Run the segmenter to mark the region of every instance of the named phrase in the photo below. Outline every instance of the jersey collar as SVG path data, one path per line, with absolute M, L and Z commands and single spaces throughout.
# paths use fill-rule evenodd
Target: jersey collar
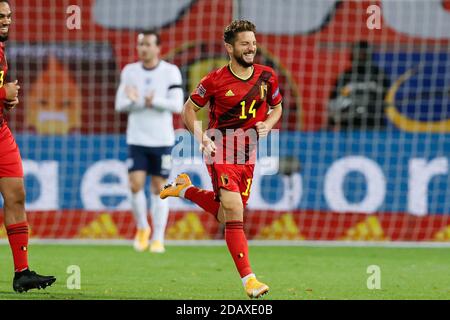
M 144 70 L 149 71 L 155 70 L 160 65 L 161 61 L 160 59 L 158 62 L 154 67 L 150 68 L 146 68 L 143 63 L 144 62 L 141 62 L 141 66 Z
M 230 62 L 227 67 L 228 67 L 228 69 L 232 75 L 242 81 L 247 81 L 251 79 L 253 77 L 255 69 L 253 65 L 252 67 L 252 71 L 251 75 L 247 78 L 243 78 L 239 76 L 232 70 Z

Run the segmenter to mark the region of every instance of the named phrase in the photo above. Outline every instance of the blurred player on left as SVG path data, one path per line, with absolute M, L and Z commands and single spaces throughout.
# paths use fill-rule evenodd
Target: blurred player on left
M 22 292 L 37 288 L 40 289 L 49 286 L 57 280 L 52 276 L 42 276 L 28 269 L 28 244 L 29 230 L 24 206 L 25 202 L 25 192 L 24 187 L 22 162 L 18 147 L 4 117 L 5 112 L 12 110 L 19 102 L 18 97 L 19 88 L 17 81 L 8 83 L 3 83 L 8 69 L 4 48 L 4 44 L 7 40 L 12 13 L 8 1 L 4 0 L 0 0 L 0 192 L 4 200 L 4 222 L 13 256 L 15 270 L 15 274 L 13 282 L 13 289 L 17 292 Z

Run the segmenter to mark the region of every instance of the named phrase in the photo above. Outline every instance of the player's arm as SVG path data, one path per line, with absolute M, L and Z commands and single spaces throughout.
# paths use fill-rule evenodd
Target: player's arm
M 214 143 L 203 131 L 201 121 L 198 120 L 197 115 L 197 111 L 201 109 L 200 107 L 193 103 L 190 97 L 185 103 L 182 110 L 181 115 L 183 121 L 189 131 L 193 134 L 196 139 L 200 144 L 200 148 L 203 153 L 207 155 L 211 155 L 212 153 L 216 151 L 216 147 Z
M 259 137 L 264 137 L 268 135 L 270 131 L 280 119 L 282 114 L 282 97 L 281 95 L 277 76 L 273 69 L 270 69 L 272 73 L 272 76 L 269 81 L 269 88 L 270 88 L 268 93 L 267 102 L 271 108 L 267 117 L 265 121 L 256 123 L 256 127 Z
M 280 102 L 279 104 L 273 107 L 272 108 L 265 121 L 256 123 L 256 127 L 259 137 L 263 137 L 267 136 L 271 129 L 274 127 L 281 117 L 282 113 L 282 105 Z
M 184 123 L 188 129 L 194 136 L 196 140 L 200 143 L 200 150 L 207 156 L 212 155 L 216 151 L 216 147 L 213 141 L 203 131 L 202 126 L 202 122 L 198 120 L 196 113 L 210 102 L 211 97 L 214 95 L 214 82 L 212 78 L 212 74 L 210 73 L 200 81 L 200 83 L 191 95 L 184 105 L 181 115 Z
M 183 121 L 188 130 L 192 133 L 198 142 L 201 143 L 204 137 L 204 133 L 202 129 L 201 121 L 197 117 L 197 113 L 201 108 L 192 102 L 193 101 L 189 98 L 185 103 L 182 110 L 181 115 Z
M 18 79 L 13 82 L 7 83 L 1 87 L 0 88 L 0 99 L 4 101 L 4 106 L 7 112 L 8 111 L 9 111 L 15 107 L 19 102 L 18 95 L 20 87 L 18 84 Z
M 16 107 L 19 103 L 19 100 L 17 96 L 14 100 L 5 100 L 4 103 L 5 110 L 9 112 L 10 111 Z
M 167 98 L 159 97 L 154 97 L 152 103 L 152 107 L 159 110 L 169 111 L 173 113 L 180 113 L 182 109 L 184 96 L 183 91 L 180 84 L 175 87 L 169 88 L 168 96 Z
M 183 106 L 183 102 L 184 96 L 182 88 L 182 77 L 180 72 L 177 67 L 173 67 L 169 76 L 169 83 L 173 83 L 168 87 L 167 97 L 154 96 L 151 103 L 151 107 L 156 109 L 165 111 L 169 111 L 173 113 L 181 113 Z
M 135 87 L 130 85 L 128 80 L 129 76 L 129 72 L 126 67 L 121 74 L 121 78 L 119 86 L 116 93 L 115 104 L 115 110 L 118 112 L 129 112 L 137 110 L 145 109 L 145 104 L 140 101 L 139 93 Z

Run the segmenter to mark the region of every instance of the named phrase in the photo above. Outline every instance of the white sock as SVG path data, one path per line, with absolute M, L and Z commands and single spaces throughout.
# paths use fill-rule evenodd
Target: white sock
M 179 196 L 181 198 L 185 198 L 185 194 L 188 189 L 195 186 L 191 185 L 187 187 L 180 191 Z
M 153 233 L 152 240 L 160 240 L 163 244 L 164 240 L 165 230 L 167 223 L 169 212 L 169 206 L 167 200 L 162 200 L 159 195 L 151 194 L 151 212 L 153 227 Z
M 242 278 L 241 279 L 244 286 L 245 287 L 247 280 L 252 277 L 255 277 L 255 274 L 251 273 L 246 276 Z
M 145 229 L 149 228 L 149 226 L 147 218 L 147 201 L 145 195 L 144 190 L 135 193 L 131 193 L 131 199 L 132 211 L 138 228 L 141 229 Z

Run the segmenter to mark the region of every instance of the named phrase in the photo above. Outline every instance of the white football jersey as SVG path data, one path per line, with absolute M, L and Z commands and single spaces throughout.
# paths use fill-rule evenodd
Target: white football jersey
M 157 66 L 151 69 L 146 69 L 141 62 L 132 63 L 125 66 L 121 74 L 120 84 L 117 91 L 115 105 L 116 112 L 128 112 L 128 119 L 126 140 L 128 144 L 143 146 L 154 147 L 172 146 L 175 141 L 175 135 L 173 125 L 173 118 L 172 113 L 180 113 L 182 109 L 184 101 L 184 97 L 182 87 L 182 79 L 180 71 L 178 67 L 161 59 Z M 132 102 L 127 96 L 125 91 L 126 86 L 132 86 L 136 88 L 138 92 L 139 98 L 137 103 Z M 145 106 L 145 96 L 148 96 L 153 90 L 154 96 L 151 108 Z

